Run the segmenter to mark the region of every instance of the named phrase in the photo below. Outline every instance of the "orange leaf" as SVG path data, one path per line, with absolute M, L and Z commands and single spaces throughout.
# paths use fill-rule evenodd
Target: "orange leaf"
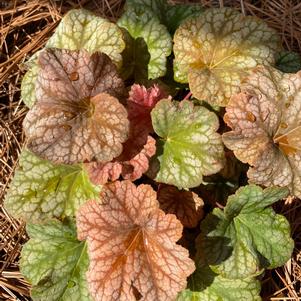
M 136 301 L 137 294 L 142 296 L 141 300 L 153 301 L 168 300 L 175 300 L 177 293 L 186 287 L 186 279 L 195 269 L 194 263 L 188 256 L 188 251 L 175 243 L 181 236 L 183 227 L 174 215 L 165 213 L 159 209 L 155 191 L 148 185 L 141 185 L 137 187 L 129 181 L 121 181 L 104 186 L 101 195 L 102 203 L 95 201 L 89 201 L 82 206 L 77 215 L 78 236 L 80 240 L 87 239 L 90 265 L 87 277 L 91 294 L 96 301 L 117 300 Z

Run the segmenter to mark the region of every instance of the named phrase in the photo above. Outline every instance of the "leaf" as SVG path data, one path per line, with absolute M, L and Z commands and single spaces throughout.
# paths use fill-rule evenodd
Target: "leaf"
M 78 208 L 87 200 L 96 198 L 99 194 L 100 189 L 93 185 L 89 180 L 87 174 L 80 165 L 55 165 L 48 161 L 40 159 L 30 152 L 25 149 L 21 154 L 19 163 L 19 167 L 16 172 L 5 200 L 5 208 L 15 217 L 34 222 L 44 220 L 53 217 L 61 218 L 65 216 L 74 216 Z
M 155 154 L 156 150 L 156 143 L 155 139 L 150 136 L 148 136 L 146 143 L 140 152 L 132 157 L 127 157 L 127 150 L 124 146 L 124 153 L 113 161 L 103 164 L 94 162 L 85 164 L 85 167 L 89 175 L 90 180 L 97 185 L 101 185 L 105 184 L 109 181 L 116 181 L 122 175 L 123 178 L 133 181 L 140 178 L 148 169 L 149 165 L 149 159 Z
M 201 225 L 202 232 L 197 243 L 199 250 L 200 256 L 203 256 L 212 269 L 226 278 L 233 279 L 239 279 L 257 275 L 262 268 L 273 268 L 283 265 L 290 257 L 293 250 L 294 243 L 290 236 L 290 227 L 288 222 L 285 217 L 275 213 L 272 208 L 266 208 L 279 200 L 287 196 L 288 192 L 286 188 L 273 187 L 263 190 L 258 186 L 251 185 L 239 188 L 235 194 L 230 196 L 224 211 L 215 208 L 212 213 L 207 216 Z
M 39 60 L 40 70 L 36 86 L 37 102 L 26 116 L 23 124 L 25 133 L 28 139 L 28 148 L 36 154 L 55 163 L 74 163 L 95 160 L 103 162 L 107 162 L 118 156 L 122 151 L 122 144 L 128 137 L 128 122 L 126 109 L 114 96 L 121 96 L 124 90 L 122 81 L 118 76 L 115 66 L 105 54 L 97 53 L 90 56 L 86 51 L 74 51 L 54 49 L 47 49 L 41 53 Z
M 21 97 L 26 106 L 30 108 L 33 106 L 36 100 L 35 89 L 35 84 L 38 74 L 39 68 L 37 63 L 35 61 L 23 77 L 21 85 Z
M 279 53 L 276 58 L 276 68 L 283 72 L 288 73 L 295 73 L 301 70 L 301 57 L 298 53 L 287 51 L 283 51 Z
M 217 172 L 222 168 L 224 155 L 223 148 L 220 135 L 216 131 L 219 127 L 217 116 L 205 108 L 200 106 L 195 106 L 187 100 L 178 103 L 165 99 L 158 103 L 151 113 L 152 121 L 155 132 L 164 140 L 163 153 L 159 158 L 160 164 L 160 169 L 156 177 L 156 181 L 174 185 L 179 188 L 188 188 L 198 186 L 203 180 L 203 175 L 209 175 Z
M 301 98 L 300 94 L 301 88 L 301 73 L 293 74 L 285 74 L 272 68 L 262 67 L 258 67 L 253 72 L 245 81 L 241 88 L 241 93 L 233 96 L 226 109 L 226 113 L 224 117 L 225 122 L 229 125 L 232 131 L 223 134 L 223 140 L 225 144 L 229 149 L 233 150 L 236 157 L 243 162 L 252 165 L 247 174 L 250 182 L 266 186 L 285 186 L 289 188 L 292 195 L 301 197 L 301 156 L 300 123 L 301 109 L 300 104 Z
M 194 274 L 190 278 L 189 288 L 183 291 L 178 295 L 177 301 L 231 301 L 235 300 L 244 301 L 260 301 L 261 297 L 259 296 L 260 290 L 260 282 L 254 278 L 236 279 L 228 279 L 216 274 L 208 267 L 201 267 L 196 270 Z
M 148 185 L 141 185 L 137 187 L 129 181 L 115 182 L 104 187 L 101 194 L 102 203 L 95 201 L 88 202 L 81 208 L 77 216 L 78 239 L 87 239 L 89 257 L 91 262 L 87 276 L 91 294 L 96 301 L 117 300 L 127 300 L 135 301 L 137 292 L 141 296 L 141 300 L 170 300 L 174 300 L 178 292 L 186 287 L 186 277 L 194 271 L 194 263 L 188 256 L 188 251 L 175 243 L 182 235 L 182 226 L 175 216 L 170 214 L 166 215 L 159 208 L 155 191 Z
M 87 288 L 87 283 L 85 275 L 88 268 L 88 258 L 86 248 L 86 243 L 77 241 L 75 225 L 70 220 L 66 223 L 62 223 L 56 220 L 50 220 L 43 224 L 31 224 L 27 225 L 27 229 L 30 239 L 23 247 L 21 255 L 20 268 L 23 275 L 29 280 L 32 285 L 31 296 L 34 301 L 92 301 Z
M 171 37 L 167 30 L 165 26 L 161 24 L 158 18 L 150 11 L 145 9 L 141 6 L 135 6 L 133 7 L 128 7 L 126 11 L 118 21 L 118 25 L 123 28 L 125 28 L 134 39 L 143 38 L 147 46 L 150 56 L 150 60 L 148 66 L 148 79 L 154 79 L 163 76 L 166 72 L 166 58 L 171 54 L 172 48 L 172 42 Z
M 190 4 L 170 4 L 164 0 L 126 0 L 126 7 L 134 7 L 141 6 L 145 10 L 149 10 L 155 15 L 159 18 L 160 22 L 165 25 L 171 34 L 174 34 L 175 31 L 183 21 L 191 17 L 197 16 L 204 10 L 202 6 L 198 4 L 188 3 Z
M 189 86 L 193 96 L 200 100 L 204 100 L 213 105 L 225 106 L 228 102 L 230 97 L 239 91 L 239 87 L 242 79 L 248 74 L 249 70 L 260 64 L 264 64 L 269 65 L 274 63 L 274 56 L 281 47 L 280 40 L 275 31 L 267 26 L 264 22 L 255 17 L 248 16 L 246 17 L 235 10 L 230 8 L 213 8 L 207 10 L 197 18 L 191 18 L 184 22 L 177 30 L 174 37 L 174 51 L 175 57 L 174 64 L 175 80 L 182 82 L 189 82 Z
M 204 204 L 203 200 L 195 193 L 191 191 L 179 190 L 175 187 L 167 185 L 160 185 L 158 192 L 158 200 L 160 204 L 160 208 L 167 213 L 175 214 L 179 220 L 180 220 L 184 227 L 192 228 L 196 227 L 198 223 L 202 218 L 204 214 L 203 208 Z
M 123 40 L 123 36 L 121 31 L 116 24 L 112 23 L 105 19 L 97 16 L 85 9 L 73 9 L 68 12 L 61 21 L 54 34 L 48 41 L 46 45 L 47 48 L 56 48 L 72 50 L 79 50 L 86 49 L 91 55 L 96 52 L 102 52 L 109 56 L 116 65 L 120 66 L 122 61 L 121 52 L 125 49 L 125 44 Z

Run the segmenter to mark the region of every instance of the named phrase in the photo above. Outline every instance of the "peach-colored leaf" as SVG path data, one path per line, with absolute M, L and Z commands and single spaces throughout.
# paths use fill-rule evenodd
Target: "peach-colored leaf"
M 165 212 L 175 214 L 185 227 L 191 228 L 196 227 L 198 223 L 203 216 L 204 212 L 203 211 L 204 202 L 197 194 L 191 191 L 180 190 L 173 186 L 161 184 L 158 193 L 158 200 L 160 204 L 160 208 Z
M 173 214 L 165 214 L 159 207 L 155 191 L 148 185 L 141 185 L 137 187 L 129 181 L 117 182 L 104 186 L 101 195 L 102 202 L 92 201 L 85 203 L 78 212 L 77 217 L 78 236 L 80 240 L 87 239 L 90 264 L 87 276 L 90 292 L 96 301 L 118 300 L 136 301 L 137 292 L 141 297 L 140 301 L 160 301 L 175 300 L 177 293 L 186 287 L 186 279 L 195 269 L 194 263 L 188 256 L 188 251 L 175 243 L 181 236 L 183 227 Z
M 36 93 L 37 101 L 27 115 L 24 121 L 24 128 L 28 141 L 28 148 L 36 154 L 55 163 L 73 163 L 96 160 L 102 162 L 108 162 L 122 153 L 122 144 L 128 138 L 129 126 L 126 110 L 116 97 L 122 95 L 124 91 L 123 84 L 117 73 L 116 68 L 108 56 L 102 53 L 95 53 L 91 56 L 85 50 L 77 51 L 54 49 L 46 49 L 39 56 L 40 69 L 36 85 Z
M 87 171 L 90 179 L 94 184 L 99 185 L 105 184 L 109 181 L 115 181 L 122 175 L 123 178 L 133 181 L 141 177 L 143 173 L 147 172 L 149 165 L 149 159 L 155 154 L 156 150 L 156 143 L 155 139 L 148 135 L 147 141 L 142 150 L 138 154 L 131 158 L 127 158 L 125 153 L 127 152 L 125 146 L 122 155 L 115 159 L 111 162 L 105 163 L 96 163 L 98 162 L 86 163 L 85 166 Z
M 248 173 L 249 181 L 260 185 L 269 186 L 285 186 L 289 188 L 293 196 L 301 197 L 301 128 L 301 73 L 293 74 L 285 74 L 271 67 L 265 67 L 261 66 L 256 68 L 248 78 L 246 78 L 241 88 L 241 93 L 232 97 L 226 109 L 226 113 L 224 117 L 225 122 L 229 125 L 232 131 L 223 134 L 223 140 L 225 144 L 229 149 L 233 150 L 236 157 L 243 162 L 251 165 Z

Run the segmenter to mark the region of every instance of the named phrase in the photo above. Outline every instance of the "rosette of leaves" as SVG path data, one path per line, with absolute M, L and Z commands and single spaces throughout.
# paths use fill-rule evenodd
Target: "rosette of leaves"
M 140 57 L 145 57 L 145 48 L 139 39 L 143 39 L 147 47 L 147 50 L 150 56 L 148 64 L 148 79 L 154 79 L 165 75 L 167 58 L 171 54 L 172 48 L 172 39 L 166 27 L 162 24 L 160 22 L 157 16 L 151 11 L 140 5 L 134 5 L 128 7 L 117 23 L 121 27 L 126 29 L 132 38 L 137 40 L 134 44 L 132 41 L 133 47 L 141 46 L 135 50 L 136 57 L 134 57 L 134 60 L 139 61 L 145 61 L 147 60 Z M 129 68 L 126 64 L 124 68 Z
M 179 188 L 188 188 L 195 187 L 202 183 L 204 175 L 208 175 L 216 173 L 222 168 L 224 159 L 224 154 L 221 136 L 216 132 L 219 126 L 218 119 L 216 115 L 204 107 L 199 106 L 195 106 L 190 101 L 186 100 L 178 102 L 163 98 L 155 107 L 151 113 L 153 128 L 160 138 L 160 142 L 163 146 L 163 153 L 157 157 L 160 162 L 160 168 L 156 176 L 156 181 L 177 186 Z
M 88 291 L 86 276 L 89 260 L 87 254 L 87 250 L 86 243 L 77 240 L 76 233 L 76 228 L 74 222 L 66 219 L 63 223 L 57 220 L 50 220 L 44 223 L 34 224 L 28 224 L 26 229 L 30 239 L 24 246 L 21 253 L 20 269 L 25 278 L 32 284 L 31 296 L 34 301 L 93 301 Z
M 223 134 L 223 140 L 225 144 L 229 149 L 233 150 L 236 157 L 243 162 L 251 165 L 247 174 L 250 182 L 266 186 L 271 186 L 275 185 L 288 187 L 292 195 L 301 197 L 301 106 L 301 74 L 285 74 L 271 67 L 258 67 L 245 81 L 241 88 L 241 93 L 232 97 L 226 109 L 224 120 L 228 124 L 232 131 Z
M 74 50 L 79 50 L 84 49 L 91 54 L 98 52 L 102 52 L 108 55 L 117 66 L 121 66 L 122 59 L 121 54 L 125 47 L 122 31 L 118 27 L 117 25 L 84 9 L 75 9 L 69 11 L 63 18 L 52 36 L 48 41 L 45 47 L 48 48 L 56 48 Z M 35 84 L 39 67 L 36 60 L 34 59 L 28 71 L 22 81 L 22 89 L 21 93 L 22 99 L 28 107 L 32 107 L 36 100 L 35 93 Z
M 230 8 L 215 8 L 207 10 L 197 18 L 191 18 L 182 23 L 175 33 L 174 40 L 174 52 L 175 56 L 174 65 L 174 76 L 176 81 L 184 83 L 188 83 L 193 96 L 200 100 L 204 100 L 213 105 L 225 106 L 228 102 L 230 97 L 239 91 L 239 87 L 242 79 L 247 75 L 249 70 L 255 67 L 259 64 L 273 64 L 275 60 L 274 57 L 277 51 L 281 49 L 280 39 L 274 30 L 270 28 L 262 21 L 256 17 L 244 16 L 235 10 Z
M 66 163 L 70 164 L 87 161 L 93 161 L 108 162 L 122 153 L 122 143 L 128 139 L 129 123 L 126 110 L 116 97 L 122 97 L 124 92 L 123 82 L 119 77 L 115 66 L 107 55 L 98 52 L 90 55 L 85 50 L 75 51 L 55 49 L 45 49 L 39 56 L 39 71 L 36 86 L 36 93 L 37 101 L 25 117 L 23 125 L 28 141 L 28 148 L 39 156 L 57 163 Z

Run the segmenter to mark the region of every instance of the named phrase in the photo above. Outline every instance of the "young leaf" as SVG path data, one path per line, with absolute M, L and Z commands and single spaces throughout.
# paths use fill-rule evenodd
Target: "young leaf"
M 98 185 L 106 184 L 109 181 L 116 181 L 122 175 L 123 178 L 133 181 L 140 178 L 148 169 L 149 165 L 149 159 L 155 154 L 156 150 L 156 143 L 155 139 L 150 136 L 148 136 L 147 140 L 141 151 L 137 154 L 131 157 L 131 151 L 127 152 L 127 147 L 131 147 L 130 145 L 124 146 L 124 152 L 117 158 L 110 162 L 102 164 L 94 162 L 85 164 L 85 167 L 89 175 L 90 180 L 95 184 Z
M 178 292 L 186 287 L 186 277 L 194 271 L 194 263 L 188 256 L 188 251 L 175 243 L 182 235 L 182 225 L 173 214 L 166 215 L 159 208 L 155 191 L 148 185 L 141 185 L 137 187 L 129 181 L 115 182 L 104 187 L 101 196 L 103 202 L 91 201 L 82 206 L 77 216 L 78 239 L 87 239 L 89 257 L 91 262 L 87 276 L 91 294 L 96 301 L 117 300 L 136 300 L 135 295 L 140 294 L 143 300 L 174 300 Z
M 121 31 L 116 24 L 112 23 L 107 20 L 97 16 L 90 12 L 84 9 L 73 9 L 68 12 L 61 21 L 54 34 L 48 41 L 46 45 L 47 48 L 56 48 L 72 50 L 80 50 L 85 49 L 91 54 L 97 52 L 101 52 L 108 55 L 116 65 L 121 65 L 122 60 L 121 53 L 125 49 L 125 44 L 123 40 L 123 36 Z
M 18 168 L 12 182 L 8 193 L 5 199 L 5 207 L 13 216 L 34 222 L 39 221 L 53 217 L 61 218 L 65 216 L 74 216 L 79 206 L 89 199 L 94 199 L 98 196 L 100 189 L 93 185 L 89 180 L 87 174 L 80 165 L 55 165 L 48 161 L 40 159 L 25 149 L 21 154 Z
M 257 186 L 251 185 L 239 188 L 235 194 L 230 196 L 224 211 L 215 208 L 212 213 L 208 215 L 201 225 L 201 234 L 198 241 L 199 254 L 210 264 L 213 270 L 222 276 L 231 279 L 239 279 L 257 275 L 259 270 L 263 268 L 274 268 L 282 265 L 290 258 L 293 248 L 293 241 L 290 237 L 290 227 L 288 221 L 282 216 L 275 213 L 272 208 L 266 207 L 287 196 L 288 192 L 286 188 L 272 187 L 264 190 Z
M 276 68 L 283 72 L 288 73 L 295 73 L 301 70 L 301 57 L 298 53 L 286 51 L 283 51 L 279 53 L 276 58 Z
M 23 275 L 29 280 L 32 285 L 31 296 L 34 301 L 92 301 L 87 288 L 87 283 L 85 274 L 88 268 L 88 258 L 86 248 L 86 244 L 77 240 L 75 225 L 70 220 L 66 223 L 62 223 L 56 220 L 50 220 L 43 224 L 31 224 L 27 225 L 27 232 L 31 239 L 24 245 L 21 255 L 20 268 Z
M 177 30 L 174 37 L 174 50 L 175 58 L 174 62 L 175 80 L 182 82 L 188 82 L 192 93 L 197 99 L 206 101 L 214 105 L 225 106 L 232 95 L 239 91 L 241 79 L 247 75 L 249 70 L 260 64 L 274 64 L 274 54 L 281 49 L 281 45 L 280 40 L 275 31 L 271 29 L 261 20 L 250 16 L 245 17 L 234 9 L 228 8 L 214 8 L 207 10 L 197 18 L 191 18 L 184 22 Z
M 148 51 L 150 55 L 150 60 L 148 66 L 148 79 L 154 79 L 163 76 L 166 72 L 166 57 L 170 55 L 172 50 L 172 39 L 165 26 L 161 24 L 158 18 L 150 11 L 145 9 L 141 6 L 135 6 L 129 7 L 118 21 L 118 25 L 123 28 L 125 28 L 134 39 L 143 38 L 148 48 Z
M 219 127 L 217 116 L 205 108 L 200 106 L 194 106 L 190 101 L 186 100 L 178 103 L 165 99 L 158 103 L 151 113 L 153 126 L 155 131 L 164 141 L 163 154 L 158 158 L 160 162 L 160 169 L 157 175 L 156 180 L 163 183 L 175 185 L 179 188 L 188 188 L 198 186 L 203 180 L 203 175 L 208 175 L 216 173 L 222 168 L 224 155 L 223 148 L 220 135 L 216 131 Z
M 245 81 L 241 88 L 241 93 L 233 96 L 226 109 L 226 113 L 224 117 L 225 122 L 231 127 L 232 131 L 228 132 L 223 135 L 223 140 L 225 144 L 229 149 L 233 150 L 236 157 L 243 162 L 252 165 L 248 172 L 249 181 L 258 184 L 266 186 L 285 186 L 289 188 L 292 195 L 301 197 L 301 146 L 300 133 L 301 109 L 300 104 L 301 98 L 300 94 L 301 88 L 301 73 L 293 74 L 285 74 L 272 68 L 262 67 L 258 67 L 253 72 Z
M 259 296 L 260 290 L 260 282 L 254 278 L 236 279 L 229 279 L 225 278 L 220 275 L 216 274 L 208 267 L 199 267 L 195 272 L 190 278 L 189 284 L 188 286 L 190 289 L 185 290 L 180 293 L 176 301 L 235 301 L 233 300 L 242 301 L 260 301 L 261 297 Z
M 184 227 L 192 228 L 196 227 L 198 223 L 204 215 L 203 209 L 204 203 L 202 199 L 195 193 L 191 191 L 179 190 L 175 187 L 167 185 L 161 185 L 158 191 L 158 200 L 160 204 L 160 208 L 165 212 L 175 214 L 179 220 L 180 220 Z
M 122 151 L 122 144 L 127 139 L 129 128 L 126 109 L 114 96 L 120 96 L 123 92 L 123 84 L 117 73 L 115 66 L 105 54 L 97 53 L 90 56 L 86 51 L 74 51 L 54 49 L 46 49 L 39 56 L 40 69 L 36 87 L 37 102 L 26 116 L 23 125 L 28 141 L 28 148 L 41 157 L 57 163 L 74 163 L 95 160 L 103 162 L 107 162 L 118 156 Z

